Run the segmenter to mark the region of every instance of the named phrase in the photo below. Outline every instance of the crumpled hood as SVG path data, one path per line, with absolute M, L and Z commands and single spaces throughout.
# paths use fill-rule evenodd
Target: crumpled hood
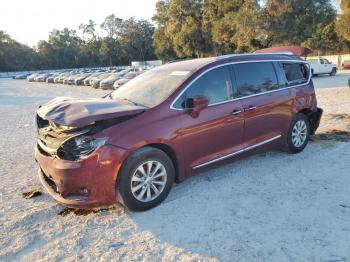
M 44 105 L 37 110 L 37 114 L 43 119 L 54 122 L 56 124 L 72 127 L 80 128 L 101 120 L 116 118 L 124 116 L 134 115 L 142 112 L 147 109 L 141 106 L 137 106 L 127 101 L 121 100 L 112 100 L 100 98 L 94 99 L 76 99 L 68 97 L 59 97 L 50 101 L 45 105 Z

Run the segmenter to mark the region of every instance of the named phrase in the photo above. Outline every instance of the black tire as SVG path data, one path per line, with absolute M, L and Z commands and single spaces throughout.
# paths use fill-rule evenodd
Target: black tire
M 162 151 L 156 148 L 150 147 L 144 147 L 132 153 L 124 162 L 118 175 L 117 183 L 118 201 L 129 209 L 135 211 L 144 211 L 152 208 L 158 205 L 166 198 L 170 191 L 175 177 L 175 171 L 173 163 L 171 159 Z M 138 167 L 148 161 L 156 161 L 162 164 L 165 169 L 166 173 L 166 182 L 164 187 L 160 194 L 156 198 L 152 200 L 147 202 L 143 202 L 137 199 L 132 192 L 131 188 L 132 178 Z
M 335 68 L 333 68 L 330 74 L 330 76 L 335 76 L 337 72 L 337 69 Z
M 286 140 L 287 144 L 287 151 L 294 154 L 303 151 L 306 146 L 308 143 L 310 135 L 310 123 L 309 118 L 305 115 L 301 113 L 297 113 L 293 119 L 290 125 L 287 136 Z M 305 123 L 306 129 L 305 136 L 305 140 L 300 145 L 293 142 L 293 131 L 299 121 L 303 123 Z

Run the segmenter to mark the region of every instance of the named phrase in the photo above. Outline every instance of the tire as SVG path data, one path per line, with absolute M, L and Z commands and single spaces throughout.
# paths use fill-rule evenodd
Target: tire
M 131 154 L 125 161 L 119 173 L 117 183 L 118 201 L 120 202 L 129 209 L 135 211 L 144 211 L 152 208 L 160 204 L 167 196 L 171 189 L 175 176 L 175 170 L 171 159 L 161 150 L 151 147 L 144 147 Z
M 310 135 L 310 122 L 307 116 L 301 113 L 297 113 L 299 114 L 296 114 L 292 121 L 288 132 L 287 139 L 287 151 L 294 154 L 303 151 L 306 146 L 308 143 Z M 300 140 L 298 138 L 299 136 Z
M 335 76 L 337 72 L 337 69 L 335 68 L 333 68 L 330 74 L 330 76 Z

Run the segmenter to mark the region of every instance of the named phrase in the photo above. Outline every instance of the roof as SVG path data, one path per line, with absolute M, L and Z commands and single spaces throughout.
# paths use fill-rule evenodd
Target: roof
M 154 69 L 158 70 L 181 71 L 188 71 L 193 72 L 209 64 L 214 65 L 230 62 L 252 61 L 261 60 L 300 60 L 300 58 L 291 53 L 246 53 L 244 54 L 230 54 L 216 57 L 204 58 L 193 59 L 174 62 L 169 63 L 156 68 Z
M 301 46 L 291 45 L 293 46 L 280 46 L 262 49 L 256 51 L 255 53 L 266 53 L 285 52 L 290 52 L 295 55 L 300 56 L 306 56 L 311 53 L 312 53 L 312 50 Z

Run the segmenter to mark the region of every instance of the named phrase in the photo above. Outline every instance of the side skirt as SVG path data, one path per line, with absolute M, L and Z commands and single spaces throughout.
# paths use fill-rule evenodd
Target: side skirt
M 248 147 L 231 153 L 221 157 L 217 158 L 196 166 L 192 167 L 193 170 L 209 165 L 217 162 L 240 154 L 244 152 L 246 152 L 255 148 L 263 145 L 278 139 L 283 135 L 279 135 L 277 136 L 276 136 L 258 143 L 254 145 Z

